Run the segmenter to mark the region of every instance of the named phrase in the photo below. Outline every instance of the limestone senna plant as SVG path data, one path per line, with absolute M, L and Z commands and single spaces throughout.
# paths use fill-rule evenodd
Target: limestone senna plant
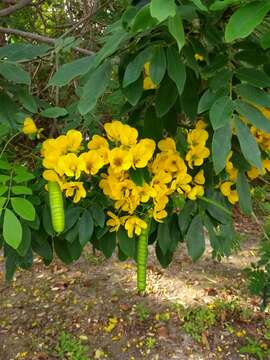
M 62 190 L 67 197 L 72 197 L 75 204 L 87 196 L 84 181 L 91 181 L 91 177 L 99 178 L 99 187 L 103 192 L 113 203 L 112 209 L 108 208 L 107 213 L 109 218 L 106 223 L 110 232 L 118 232 L 121 226 L 126 230 L 129 239 L 125 239 L 126 242 L 136 241 L 134 236 L 138 236 L 138 287 L 141 292 L 145 290 L 145 283 L 149 225 L 151 218 L 159 224 L 170 215 L 166 209 L 172 195 L 177 201 L 184 202 L 186 197 L 193 201 L 204 194 L 204 169 L 198 171 L 193 179 L 184 160 L 177 151 L 174 139 L 168 137 L 158 142 L 158 152 L 155 152 L 156 144 L 154 140 L 146 138 L 138 140 L 138 131 L 134 128 L 119 121 L 104 124 L 106 136 L 94 135 L 86 146 L 83 142 L 82 133 L 76 130 L 69 130 L 66 135 L 61 135 L 57 138 L 45 140 L 42 145 L 41 152 L 43 158 L 43 165 L 46 169 L 43 173 L 44 179 L 48 181 L 48 188 L 51 199 L 55 192 L 55 186 Z M 204 161 L 211 153 L 205 145 L 208 138 L 205 124 L 202 120 L 197 124 L 197 128 L 188 133 L 188 140 L 189 144 L 185 158 L 191 169 L 203 165 Z M 52 222 L 57 233 L 64 230 L 63 220 L 59 208 L 63 206 L 58 198 L 56 206 L 53 198 L 51 202 Z
M 211 153 L 207 145 L 209 137 L 207 130 L 207 124 L 201 119 L 196 122 L 196 127 L 185 131 L 186 147 L 185 152 L 178 150 L 175 140 L 171 137 L 165 137 L 156 144 L 154 140 L 147 138 L 139 139 L 137 129 L 119 121 L 105 123 L 104 128 L 105 136 L 94 134 L 88 143 L 84 144 L 82 133 L 76 130 L 69 130 L 66 135 L 61 135 L 57 138 L 45 140 L 42 145 L 41 152 L 45 169 L 43 176 L 48 182 L 49 193 L 55 193 L 53 187 L 57 186 L 62 190 L 66 197 L 72 197 L 75 204 L 87 197 L 87 182 L 91 182 L 94 176 L 96 185 L 110 201 L 106 211 L 108 218 L 106 222 L 108 232 L 122 233 L 126 231 L 127 236 L 122 241 L 122 247 L 137 249 L 133 254 L 138 264 L 137 282 L 139 291 L 144 291 L 146 287 L 146 275 L 148 238 L 153 228 L 167 224 L 178 213 L 178 221 L 183 215 L 182 211 L 186 202 L 206 201 L 225 212 L 230 213 L 226 207 L 204 197 L 205 191 L 205 185 L 204 166 Z M 226 163 L 226 176 L 219 178 L 215 187 L 228 199 L 228 203 L 235 204 L 238 200 L 238 194 L 236 190 L 231 189 L 237 177 L 237 171 L 231 161 L 232 153 L 230 153 Z M 64 229 L 64 214 L 59 215 L 64 204 L 59 199 L 59 204 L 54 205 L 51 200 L 52 221 L 56 232 L 60 234 Z M 190 238 L 189 251 L 194 260 L 201 255 L 202 248 L 198 250 L 193 244 L 196 239 Z M 158 244 L 162 249 L 166 249 L 168 239 L 166 232 L 158 236 Z M 248 173 L 251 178 L 255 176 L 253 167 Z M 198 222 L 194 224 L 194 229 L 196 234 Z M 100 237 L 100 243 L 107 240 Z M 177 228 L 178 233 L 174 236 L 180 236 L 180 232 Z M 147 81 L 147 88 L 151 80 Z M 172 240 L 177 242 L 178 238 Z
M 79 257 L 85 245 L 89 242 L 109 258 L 116 249 L 120 260 L 136 256 L 139 238 L 143 232 L 143 244 L 147 232 L 148 244 L 155 246 L 157 256 L 163 267 L 169 264 L 178 245 L 186 241 L 189 255 L 196 261 L 203 253 L 205 246 L 204 229 L 207 229 L 214 254 L 218 258 L 229 255 L 236 244 L 231 213 L 234 204 L 238 203 L 244 214 L 252 215 L 250 191 L 254 179 L 265 175 L 269 169 L 270 109 L 269 30 L 270 1 L 213 0 L 207 1 L 196 0 L 170 1 L 135 1 L 123 13 L 118 21 L 106 30 L 104 45 L 96 55 L 79 59 L 61 66 L 50 80 L 49 86 L 58 86 L 60 92 L 77 80 L 76 99 L 64 108 L 52 108 L 39 112 L 39 117 L 53 117 L 58 119 L 59 138 L 46 140 L 42 147 L 44 179 L 58 183 L 64 195 L 65 221 L 64 231 L 56 238 L 48 218 L 47 192 L 42 193 L 42 214 L 38 212 L 37 219 L 41 219 L 39 228 L 33 229 L 34 249 L 42 253 L 37 245 L 37 234 L 45 239 L 48 252 L 46 262 L 50 261 L 53 250 L 65 263 L 70 263 Z M 104 126 L 90 126 L 89 133 L 94 145 L 87 149 L 86 138 L 90 116 L 96 117 L 96 109 L 112 97 L 120 99 L 116 116 L 111 117 L 120 122 L 105 122 Z M 79 119 L 74 127 L 71 121 L 72 115 Z M 62 130 L 65 122 L 70 131 Z M 77 109 L 72 114 L 68 114 L 69 109 Z M 41 179 L 38 184 L 44 189 Z M 53 154 L 57 154 L 57 165 Z M 83 129 L 81 133 L 73 128 Z M 145 261 L 145 251 L 141 258 Z

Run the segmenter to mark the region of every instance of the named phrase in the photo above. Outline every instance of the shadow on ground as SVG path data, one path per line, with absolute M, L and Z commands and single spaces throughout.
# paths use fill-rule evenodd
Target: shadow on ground
M 184 248 L 180 248 L 171 266 L 167 269 L 162 269 L 151 253 L 149 258 L 147 296 L 141 297 L 136 294 L 136 267 L 133 261 L 121 263 L 115 259 L 105 260 L 101 255 L 95 256 L 88 250 L 77 263 L 69 267 L 64 266 L 56 262 L 47 268 L 38 260 L 31 271 L 18 272 L 15 281 L 10 284 L 0 283 L 0 359 L 52 360 L 59 359 L 55 350 L 57 339 L 62 331 L 73 335 L 89 348 L 89 359 L 135 360 L 144 359 L 163 360 L 172 359 L 253 359 L 245 355 L 239 354 L 239 349 L 245 342 L 245 336 L 238 336 L 240 331 L 248 335 L 258 337 L 264 316 L 258 312 L 258 303 L 248 296 L 243 270 L 250 262 L 255 260 L 255 244 L 251 241 L 247 241 L 239 253 L 219 263 L 212 260 L 209 249 L 202 260 L 194 265 L 187 256 Z M 226 303 L 236 303 L 245 309 L 249 309 L 250 318 L 245 321 L 234 318 L 225 318 L 203 331 L 202 337 L 197 342 L 185 328 L 185 308 L 203 306 L 210 309 L 217 300 Z

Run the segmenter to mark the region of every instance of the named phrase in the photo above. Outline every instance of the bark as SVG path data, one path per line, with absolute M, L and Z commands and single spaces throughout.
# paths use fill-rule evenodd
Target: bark
M 0 17 L 3 17 L 8 16 L 20 9 L 24 8 L 24 7 L 32 4 L 32 0 L 20 0 L 17 4 L 10 6 L 4 9 L 0 10 Z
M 22 31 L 17 29 L 9 28 L 5 28 L 0 26 L 0 33 L 9 34 L 11 34 L 37 41 L 37 42 L 41 42 L 50 44 L 54 45 L 56 41 L 56 39 L 28 32 Z M 75 47 L 74 50 L 80 53 L 87 55 L 93 55 L 94 53 L 92 51 L 78 47 Z

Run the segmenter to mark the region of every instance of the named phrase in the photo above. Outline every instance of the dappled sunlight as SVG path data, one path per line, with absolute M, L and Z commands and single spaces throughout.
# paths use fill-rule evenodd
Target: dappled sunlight
M 236 302 L 257 312 L 258 307 L 247 300 L 247 292 L 243 280 L 243 269 L 253 257 L 249 248 L 243 249 L 237 254 L 219 263 L 212 261 L 209 249 L 201 260 L 194 264 L 187 256 L 184 248 L 178 250 L 172 263 L 167 269 L 162 269 L 154 257 L 151 247 L 148 265 L 148 281 L 146 296 L 138 296 L 136 286 L 136 265 L 134 261 L 120 262 L 115 258 L 107 260 L 100 253 L 93 255 L 90 249 L 85 250 L 83 257 L 72 266 L 64 266 L 55 261 L 47 268 L 37 259 L 32 271 L 20 271 L 16 274 L 15 281 L 9 285 L 1 283 L 0 303 L 2 311 L 0 315 L 1 328 L 0 333 L 0 345 L 14 347 L 16 354 L 32 348 L 34 342 L 39 343 L 40 353 L 35 348 L 36 354 L 51 354 L 61 330 L 72 334 L 90 347 L 92 353 L 98 352 L 109 354 L 109 359 L 118 359 L 117 354 L 121 353 L 121 359 L 129 359 L 133 355 L 136 360 L 148 356 L 151 360 L 157 353 L 163 360 L 167 355 L 171 359 L 189 359 L 192 353 L 195 359 L 205 359 L 204 354 L 209 353 L 209 359 L 215 359 L 214 355 L 218 346 L 215 333 L 211 339 L 206 329 L 202 339 L 199 327 L 197 337 L 203 341 L 203 348 L 188 332 L 188 323 L 184 319 L 190 308 L 202 308 L 202 314 L 218 300 L 228 307 L 223 316 L 231 309 L 229 304 Z M 237 323 L 232 333 L 224 330 L 227 338 L 234 337 L 238 338 L 235 334 L 242 329 Z M 24 336 L 24 341 L 13 343 L 18 336 Z

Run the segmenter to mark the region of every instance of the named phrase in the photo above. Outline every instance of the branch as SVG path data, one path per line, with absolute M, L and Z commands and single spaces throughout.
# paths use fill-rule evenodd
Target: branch
M 0 26 L 0 33 L 11 34 L 26 38 L 28 38 L 36 41 L 45 43 L 55 45 L 56 41 L 55 39 L 48 37 L 40 35 L 33 33 L 22 31 L 17 29 L 9 28 L 5 28 Z M 87 55 L 92 55 L 95 53 L 94 52 L 89 50 L 78 47 L 75 47 L 74 50 L 80 53 Z
M 16 0 L 0 0 L 2 3 L 8 4 L 12 4 L 12 5 L 16 4 Z
M 19 3 L 12 6 L 10 6 L 2 10 L 0 10 L 0 17 L 8 16 L 20 9 L 31 4 L 32 2 L 32 0 L 22 0 L 18 2 Z

